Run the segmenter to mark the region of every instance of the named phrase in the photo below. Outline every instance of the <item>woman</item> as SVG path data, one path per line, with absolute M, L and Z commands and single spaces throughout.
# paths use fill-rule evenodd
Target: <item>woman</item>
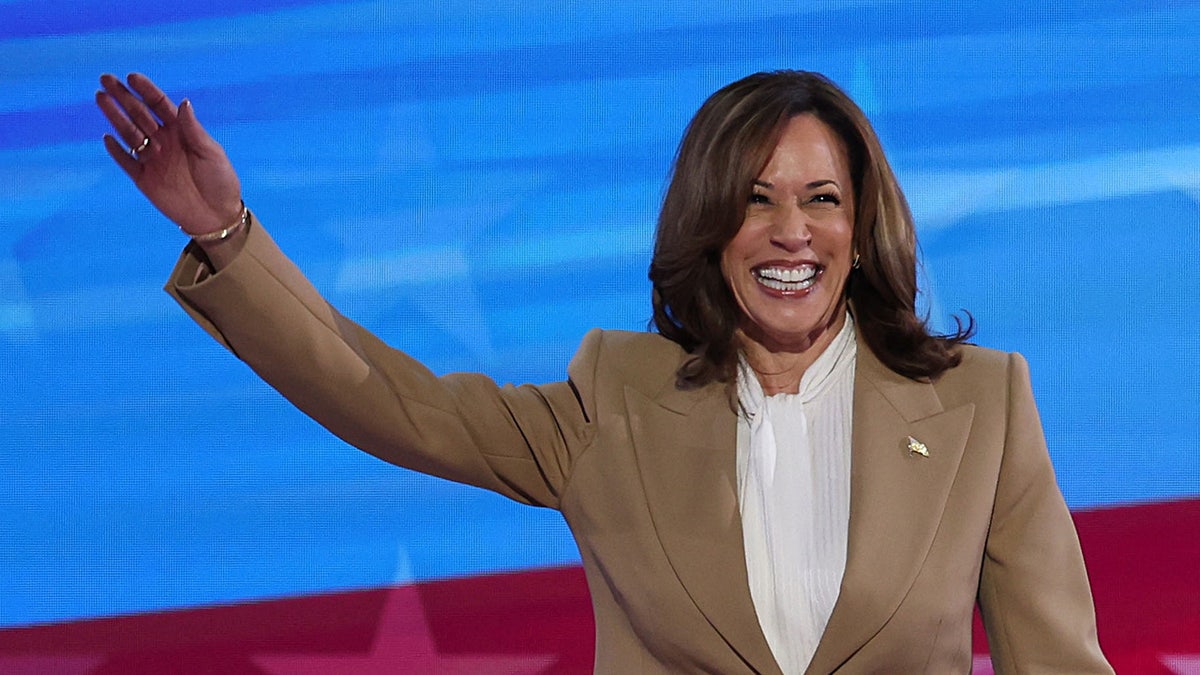
M 145 77 L 104 78 L 97 102 L 131 152 L 109 135 L 106 148 L 152 202 L 192 239 L 166 287 L 198 322 L 305 412 L 350 443 L 391 462 L 562 511 L 578 542 L 595 608 L 597 672 L 965 672 L 971 668 L 971 611 L 979 600 L 998 672 L 1111 672 L 1097 644 L 1090 593 L 1073 525 L 1054 480 L 1022 358 L 963 344 L 967 333 L 935 338 L 915 314 L 915 240 L 909 211 L 868 121 L 847 96 L 819 74 L 787 71 L 754 75 L 725 87 L 705 102 L 685 133 L 661 214 L 651 267 L 657 335 L 592 330 L 568 368 L 568 381 L 541 386 L 499 387 L 478 374 L 439 377 L 335 312 L 286 258 L 242 203 L 237 178 L 220 147 L 202 130 L 188 101 L 177 107 Z

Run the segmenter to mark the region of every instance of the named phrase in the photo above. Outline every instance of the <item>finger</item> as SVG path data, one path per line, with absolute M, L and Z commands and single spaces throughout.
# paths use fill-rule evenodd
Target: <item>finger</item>
M 99 90 L 96 94 L 96 103 L 122 140 L 131 148 L 138 147 L 147 136 L 127 115 L 125 111 L 109 93 Z
M 101 77 L 101 83 L 105 91 L 116 100 L 127 116 L 142 132 L 142 136 L 148 136 L 158 129 L 159 124 L 144 102 L 114 76 L 107 74 Z
M 177 108 L 165 93 L 147 77 L 139 73 L 131 73 L 128 78 L 129 85 L 142 99 L 162 122 L 174 120 L 177 114 Z
M 103 138 L 104 144 L 107 151 L 121 168 L 136 182 L 139 178 L 143 169 L 142 165 L 130 154 L 125 149 L 117 139 L 111 135 L 105 134 Z
M 189 99 L 185 99 L 180 105 L 178 118 L 183 142 L 187 148 L 200 157 L 211 158 L 223 152 L 220 146 L 202 126 L 196 117 L 194 107 Z

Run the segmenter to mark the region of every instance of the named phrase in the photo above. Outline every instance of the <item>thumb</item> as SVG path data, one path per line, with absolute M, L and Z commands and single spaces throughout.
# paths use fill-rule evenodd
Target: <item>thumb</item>
M 178 118 L 180 124 L 181 138 L 184 146 L 199 156 L 206 158 L 221 154 L 219 144 L 212 138 L 199 122 L 195 114 L 194 107 L 190 99 L 185 99 L 179 107 Z

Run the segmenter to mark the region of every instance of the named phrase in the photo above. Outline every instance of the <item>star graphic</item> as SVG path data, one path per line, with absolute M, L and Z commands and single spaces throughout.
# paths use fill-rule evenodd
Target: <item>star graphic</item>
M 499 359 L 478 285 L 488 283 L 504 264 L 492 241 L 496 228 L 530 195 L 544 188 L 547 178 L 535 172 L 520 171 L 488 173 L 461 171 L 441 174 L 443 180 L 453 183 L 473 196 L 460 203 L 442 204 L 440 192 L 425 194 L 425 189 L 411 184 L 399 189 L 418 193 L 416 208 L 384 202 L 376 205 L 374 214 L 356 214 L 353 219 L 325 224 L 328 231 L 342 241 L 344 256 L 336 263 L 335 292 L 358 300 L 375 297 L 386 301 L 359 306 L 354 318 L 370 327 L 379 312 L 389 312 L 400 299 L 407 305 L 406 314 L 419 314 L 422 324 L 441 330 L 485 369 Z
M 994 668 L 989 654 L 974 654 L 972 660 L 972 665 L 971 672 L 975 675 L 994 675 Z
M 34 341 L 37 334 L 37 319 L 23 282 L 20 264 L 16 259 L 0 259 L 0 335 L 14 343 L 26 343 Z
M 1159 660 L 1164 665 L 1175 675 L 1200 675 L 1200 654 L 1161 654 Z
M 441 654 L 432 638 L 416 585 L 406 585 L 390 590 L 378 620 L 374 642 L 369 653 L 336 655 L 313 654 L 262 655 L 254 657 L 255 664 L 274 675 L 361 675 L 405 673 L 428 673 L 473 675 L 478 673 L 535 674 L 548 672 L 557 660 L 557 656 L 536 654 L 467 656 Z

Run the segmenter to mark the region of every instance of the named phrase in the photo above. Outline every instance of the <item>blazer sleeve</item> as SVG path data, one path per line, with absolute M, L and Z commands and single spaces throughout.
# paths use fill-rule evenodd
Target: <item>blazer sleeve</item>
M 1027 364 L 1019 354 L 1009 355 L 1007 432 L 991 523 L 982 566 L 979 601 L 996 673 L 1113 673 L 1098 644 L 1093 603 L 1078 538 L 1070 515 L 1056 483 L 1032 391 Z
M 352 445 L 386 461 L 425 473 L 493 490 L 521 502 L 557 508 L 560 491 L 570 472 L 571 460 L 587 443 L 593 433 L 585 403 L 601 337 L 596 330 L 589 335 L 569 368 L 575 379 L 541 386 L 498 386 L 483 375 L 459 373 L 438 377 L 409 356 L 390 347 L 331 307 L 278 247 L 258 222 L 253 220 L 244 249 L 220 273 L 212 273 L 201 251 L 193 243 L 183 252 L 165 288 L 203 328 L 306 414 Z

